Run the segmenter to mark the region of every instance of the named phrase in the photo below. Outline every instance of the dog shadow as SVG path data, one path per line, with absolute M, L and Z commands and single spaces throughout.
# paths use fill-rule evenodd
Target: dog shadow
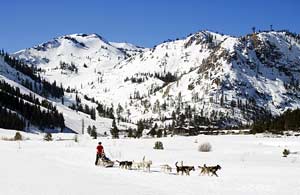
M 150 170 L 150 172 L 156 173 L 160 173 L 160 171 L 158 170 Z

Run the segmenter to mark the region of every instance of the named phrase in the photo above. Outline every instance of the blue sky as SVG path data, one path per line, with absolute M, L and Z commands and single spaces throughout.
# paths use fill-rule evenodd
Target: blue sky
M 169 39 L 181 38 L 189 34 L 203 29 L 207 29 L 237 36 L 251 32 L 251 27 L 256 25 L 256 29 L 269 29 L 271 23 L 274 29 L 288 29 L 293 32 L 300 33 L 300 16 L 299 12 L 300 8 L 300 1 L 296 0 L 253 0 L 249 1 L 235 0 L 125 0 L 28 0 L 7 0 L 0 3 L 2 20 L 0 27 L 0 47 L 10 52 L 12 52 L 44 42 L 50 39 L 61 35 L 75 33 L 97 33 L 104 37 L 109 41 L 128 42 L 141 46 L 150 47 L 163 41 Z

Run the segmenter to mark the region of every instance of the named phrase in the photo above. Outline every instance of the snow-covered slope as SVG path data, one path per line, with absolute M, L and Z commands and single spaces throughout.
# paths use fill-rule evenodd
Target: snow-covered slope
M 55 106 L 59 112 L 63 114 L 65 121 L 65 126 L 73 132 L 82 133 L 82 121 L 84 121 L 85 131 L 87 126 L 96 126 L 98 134 L 104 134 L 104 132 L 109 132 L 111 127 L 112 121 L 111 119 L 103 118 L 97 115 L 96 120 L 92 120 L 89 115 L 85 114 L 81 112 L 77 112 L 67 107 L 74 102 L 75 95 L 71 93 L 67 93 L 64 98 L 66 103 L 63 105 L 60 99 L 51 98 L 47 98 L 43 97 L 31 90 L 22 85 L 26 81 L 33 83 L 37 83 L 28 76 L 23 74 L 23 73 L 18 71 L 10 66 L 4 61 L 2 56 L 0 56 L 0 81 L 3 81 L 11 86 L 15 88 L 19 88 L 21 94 L 29 95 L 36 98 L 41 102 L 44 100 L 46 100 L 51 103 Z M 96 107 L 97 105 L 87 101 L 82 98 L 83 105 L 87 105 L 91 107 Z M 31 126 L 30 131 L 38 131 L 41 130 L 37 127 Z M 5 106 L 6 105 L 0 105 Z
M 95 34 L 73 34 L 59 37 L 47 42 L 31 48 L 20 51 L 14 54 L 14 56 L 25 61 L 26 63 L 34 65 L 41 69 L 44 74 L 42 76 L 52 81 L 56 80 L 59 83 L 63 83 L 65 87 L 69 86 L 72 88 L 80 88 L 94 80 L 100 80 L 105 72 L 119 62 L 135 54 L 143 51 L 143 48 L 139 48 L 133 45 L 124 43 L 115 43 L 111 44 L 99 35 Z
M 122 42 L 124 43 L 113 42 L 109 42 L 111 45 L 117 48 L 126 53 L 128 57 L 141 53 L 149 49 L 141 47 L 131 44 L 131 43 Z
M 64 43 L 71 44 L 70 40 L 63 38 L 45 51 L 39 51 L 35 48 L 15 53 L 17 57 L 41 67 L 46 71 L 44 76 L 52 80 L 56 79 L 66 86 L 75 86 L 83 94 L 87 94 L 108 105 L 114 104 L 115 109 L 119 103 L 122 108 L 119 114 L 124 118 L 134 121 L 151 118 L 158 121 L 167 121 L 165 125 L 169 123 L 174 111 L 177 120 L 182 113 L 186 116 L 181 120 L 187 123 L 192 122 L 195 115 L 208 118 L 220 126 L 243 125 L 250 124 L 257 116 L 268 113 L 278 114 L 289 108 L 295 108 L 300 106 L 299 80 L 300 76 L 300 52 L 299 35 L 292 34 L 287 32 L 265 32 L 252 34 L 237 38 L 207 31 L 201 31 L 179 40 L 165 42 L 126 59 L 123 52 L 115 48 L 136 48 L 129 45 L 110 43 L 106 41 L 99 41 L 110 49 L 105 60 L 97 62 L 102 50 L 97 53 L 93 50 L 93 55 L 87 54 L 88 58 L 92 63 L 85 61 L 81 51 L 91 47 L 80 34 L 71 36 L 79 42 L 84 43 L 85 48 L 80 44 L 73 42 L 71 48 L 60 46 Z M 61 60 L 72 62 L 77 65 L 85 63 L 93 71 L 80 68 L 77 75 L 60 69 L 55 69 Z M 43 58 L 50 59 L 49 63 L 44 63 Z M 89 39 L 94 39 L 91 34 Z M 55 63 L 51 62 L 55 58 Z

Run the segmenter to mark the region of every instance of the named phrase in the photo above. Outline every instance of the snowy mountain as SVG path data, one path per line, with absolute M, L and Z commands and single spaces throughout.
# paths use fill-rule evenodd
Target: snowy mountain
M 96 114 L 95 120 L 92 120 L 89 115 L 79 111 L 72 110 L 69 106 L 75 102 L 75 94 L 71 93 L 65 93 L 63 97 L 59 98 L 54 97 L 55 93 L 53 91 L 61 89 L 58 87 L 48 87 L 54 85 L 36 77 L 27 69 L 25 64 L 20 64 L 16 61 L 12 60 L 9 64 L 5 61 L 9 58 L 12 59 L 7 54 L 4 58 L 1 53 L 0 58 L 0 96 L 1 126 L 6 125 L 17 127 L 26 131 L 32 131 L 65 132 L 71 132 L 82 133 L 82 121 L 84 122 L 85 128 L 90 125 L 96 127 L 99 134 L 104 134 L 104 132 L 109 132 L 113 120 L 107 118 L 103 118 Z M 96 104 L 86 100 L 82 96 L 78 95 L 82 99 L 81 103 L 90 107 L 96 107 Z M 11 117 L 9 113 L 17 114 L 19 120 L 13 117 Z M 14 119 L 13 124 L 6 120 Z M 61 102 L 63 98 L 64 103 Z
M 150 49 L 140 49 L 129 44 L 111 43 L 96 35 L 84 35 L 80 34 L 64 36 L 33 48 L 19 51 L 14 55 L 24 61 L 41 68 L 41 76 L 51 81 L 61 82 L 65 87 L 69 86 L 77 89 L 82 95 L 86 94 L 106 105 L 113 105 L 118 118 L 128 121 L 148 120 L 152 124 L 156 123 L 162 127 L 176 127 L 185 128 L 211 124 L 221 127 L 248 125 L 259 116 L 268 114 L 277 115 L 287 109 L 300 107 L 300 36 L 285 31 L 277 32 L 273 31 L 250 34 L 242 37 L 234 37 L 206 31 L 200 31 L 185 38 L 162 43 Z
M 35 66 L 41 69 L 44 74 L 43 76 L 51 81 L 55 80 L 59 83 L 66 84 L 72 88 L 78 88 L 96 79 L 100 80 L 104 72 L 109 71 L 112 66 L 113 65 L 135 54 L 141 52 L 145 49 L 129 44 L 123 43 L 110 43 L 100 36 L 96 34 L 73 34 L 59 37 L 47 42 L 31 48 L 20 51 L 14 54 L 15 57 L 22 59 L 27 63 Z M 96 73 L 94 77 L 90 77 L 92 73 Z
M 111 45 L 117 48 L 126 53 L 129 57 L 143 52 L 147 50 L 147 48 L 144 48 L 134 45 L 133 44 L 124 42 L 124 43 L 113 42 L 109 42 Z

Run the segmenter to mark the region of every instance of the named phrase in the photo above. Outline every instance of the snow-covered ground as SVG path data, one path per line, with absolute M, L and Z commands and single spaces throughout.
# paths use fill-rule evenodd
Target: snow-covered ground
M 55 141 L 47 142 L 42 140 L 43 135 L 28 134 L 22 133 L 23 137 L 30 138 L 25 141 L 5 141 L 1 138 L 13 137 L 15 131 L 0 130 L 0 153 L 1 157 L 0 176 L 0 192 L 5 195 L 16 194 L 28 195 L 55 194 L 103 194 L 107 195 L 114 194 L 148 195 L 159 194 L 185 195 L 206 194 L 250 195 L 267 194 L 284 194 L 295 195 L 300 193 L 300 154 L 292 154 L 286 158 L 281 157 L 283 149 L 287 148 L 294 152 L 300 151 L 300 137 L 293 137 L 271 138 L 261 136 L 245 135 L 208 136 L 160 138 L 164 145 L 165 150 L 153 150 L 154 142 L 159 139 L 123 139 L 115 140 L 104 138 L 94 140 L 84 135 L 78 136 L 79 142 L 73 142 L 74 134 L 53 134 Z M 130 160 L 141 161 L 144 155 L 153 161 L 153 166 L 150 173 L 136 170 L 124 170 L 117 167 L 109 168 L 103 168 L 94 166 L 95 154 L 95 148 L 99 140 L 102 141 L 107 155 L 114 160 Z M 184 165 L 192 165 L 196 166 L 196 171 L 191 173 L 191 176 L 184 176 L 176 175 L 174 171 L 170 174 L 160 172 L 159 165 L 168 163 L 173 167 L 176 161 L 184 161 Z M 200 176 L 197 166 L 205 164 L 212 165 L 220 164 L 222 168 L 218 173 L 220 177 Z M 204 142 L 211 143 L 213 150 L 208 153 L 198 152 L 198 145 Z

